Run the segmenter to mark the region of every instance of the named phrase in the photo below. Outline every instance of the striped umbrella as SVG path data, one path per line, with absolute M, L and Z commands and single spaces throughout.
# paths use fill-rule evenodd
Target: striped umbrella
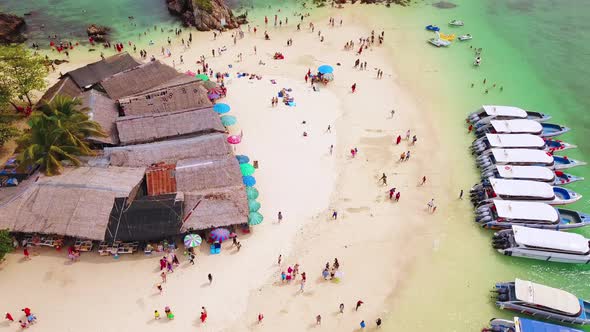
M 260 209 L 261 205 L 259 202 L 254 199 L 249 199 L 248 201 L 249 211 L 252 212 L 256 212 Z
M 209 81 L 209 79 L 208 75 L 204 74 L 199 74 L 195 76 L 197 78 L 203 81 Z
M 213 241 L 217 241 L 221 242 L 228 239 L 230 235 L 230 231 L 224 228 L 218 228 L 211 231 L 211 232 L 209 236 Z
M 237 119 L 233 116 L 229 115 L 225 115 L 220 117 L 221 121 L 221 122 L 225 127 L 233 125 L 237 123 Z
M 252 176 L 243 176 L 243 182 L 246 187 L 251 187 L 255 185 L 256 183 L 256 181 L 254 177 Z
M 249 199 L 254 199 L 258 198 L 259 194 L 258 190 L 256 188 L 252 187 L 246 187 L 246 192 L 248 200 Z
M 199 235 L 195 234 L 189 234 L 184 237 L 184 242 L 183 240 L 185 247 L 186 247 L 190 248 L 199 246 L 202 242 L 202 238 Z
M 256 212 L 250 212 L 249 215 L 248 220 L 248 224 L 251 226 L 261 224 L 264 218 L 260 213 Z
M 244 164 L 240 164 L 240 166 L 241 172 L 243 176 L 248 176 L 254 174 L 255 170 L 253 166 L 251 164 L 245 163 Z
M 213 106 L 213 110 L 219 114 L 224 114 L 229 112 L 231 108 L 230 107 L 230 106 L 224 103 L 217 103 Z
M 251 159 L 247 156 L 243 155 L 237 155 L 236 157 L 240 165 L 241 164 L 248 163 L 250 160 Z

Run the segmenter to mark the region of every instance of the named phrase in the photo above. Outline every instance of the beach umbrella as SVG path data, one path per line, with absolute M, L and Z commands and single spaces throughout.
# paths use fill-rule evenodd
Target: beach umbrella
M 220 95 L 216 93 L 208 93 L 207 97 L 211 100 L 212 100 L 212 101 L 220 98 Z
M 217 228 L 217 229 L 212 230 L 209 236 L 214 241 L 218 241 L 220 242 L 229 239 L 230 235 L 230 231 L 224 228 Z
M 250 158 L 244 155 L 237 155 L 236 158 L 238 160 L 239 164 L 241 164 L 248 163 L 250 160 Z
M 230 106 L 224 103 L 218 103 L 213 106 L 213 110 L 219 114 L 224 114 L 229 112 L 230 110 Z
M 333 74 L 329 73 L 331 74 L 325 74 L 324 73 L 323 78 L 329 81 L 333 81 L 334 79 L 334 78 Z
M 256 188 L 252 187 L 246 187 L 246 192 L 248 200 L 249 199 L 254 199 L 258 198 L 259 194 L 258 190 Z
M 195 75 L 195 77 L 203 81 L 209 81 L 209 79 L 208 75 L 204 74 L 199 74 Z
M 264 218 L 260 213 L 256 212 L 250 212 L 248 218 L 248 224 L 251 226 L 261 224 Z
M 252 175 L 255 171 L 254 167 L 251 164 L 245 163 L 244 164 L 240 164 L 240 166 L 241 172 L 243 176 L 247 176 Z
M 251 187 L 255 185 L 256 183 L 256 181 L 254 177 L 252 176 L 243 176 L 243 182 L 246 187 Z
M 318 72 L 322 74 L 329 74 L 333 73 L 333 67 L 328 65 L 323 65 L 318 68 Z
M 241 141 L 241 136 L 236 135 L 232 135 L 227 138 L 228 143 L 233 144 L 239 144 Z
M 199 235 L 195 234 L 189 234 L 184 237 L 184 245 L 189 248 L 196 247 L 200 245 L 202 241 L 202 239 Z
M 233 125 L 237 123 L 237 119 L 233 116 L 229 115 L 225 115 L 220 117 L 221 121 L 221 122 L 225 127 Z
M 218 85 L 214 82 L 209 80 L 205 81 L 204 80 L 203 85 L 204 87 L 209 90 L 210 89 L 216 88 L 217 86 Z
M 248 201 L 249 211 L 252 212 L 256 212 L 260 209 L 261 205 L 259 202 L 253 199 L 249 199 Z

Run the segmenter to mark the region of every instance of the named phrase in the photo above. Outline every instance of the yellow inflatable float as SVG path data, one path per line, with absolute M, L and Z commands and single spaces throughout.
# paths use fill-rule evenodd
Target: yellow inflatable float
M 446 35 L 442 33 L 438 33 L 440 34 L 440 39 L 446 40 L 448 41 L 452 41 L 457 37 L 455 36 L 457 35 L 453 34 Z

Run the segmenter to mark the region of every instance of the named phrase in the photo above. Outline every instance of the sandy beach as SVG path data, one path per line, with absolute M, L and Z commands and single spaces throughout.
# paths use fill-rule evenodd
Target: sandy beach
M 203 54 L 214 71 L 227 71 L 231 77 L 225 81 L 229 94 L 223 101 L 232 106 L 231 114 L 238 118 L 238 125 L 230 130 L 244 132 L 243 142 L 236 146 L 236 152 L 259 162 L 257 177 L 264 220 L 250 235 L 241 237 L 243 247 L 239 252 L 226 242 L 221 255 L 209 255 L 203 245 L 193 267 L 181 256 L 181 267 L 169 276 L 161 296 L 154 286 L 160 282 L 157 255 L 145 258 L 141 253 L 116 260 L 93 253 L 83 255 L 80 262 L 70 264 L 63 252 L 43 250 L 30 261 L 23 261 L 21 252 L 10 254 L 0 268 L 1 278 L 2 310 L 17 316 L 21 308 L 31 307 L 40 321 L 33 329 L 41 331 L 135 331 L 156 331 L 162 329 L 220 331 L 301 331 L 316 328 L 316 315 L 322 315 L 321 329 L 332 331 L 356 331 L 363 319 L 372 330 L 378 317 L 387 318 L 386 304 L 394 301 L 417 262 L 424 260 L 436 249 L 431 226 L 446 223 L 454 209 L 468 210 L 468 203 L 456 199 L 466 180 L 455 175 L 466 169 L 461 167 L 451 175 L 442 173 L 437 166 L 451 163 L 453 157 L 441 142 L 440 116 L 433 116 L 436 102 L 412 88 L 412 78 L 396 69 L 396 53 L 390 49 L 391 42 L 404 37 L 404 31 L 386 30 L 384 46 L 374 44 L 357 57 L 356 50 L 343 50 L 345 42 L 380 33 L 380 26 L 370 24 L 358 14 L 362 7 L 350 6 L 340 10 L 327 8 L 306 19 L 296 32 L 296 17 L 280 28 L 267 27 L 272 40 L 263 40 L 265 26 L 258 21 L 258 33 L 248 32 L 234 45 L 230 31 L 214 39 L 212 33 L 193 32 L 194 42 L 190 49 L 183 49 L 178 38 L 174 39 L 170 58 L 163 58 L 159 50 L 162 45 L 154 45 L 147 53 L 183 72 L 197 69 L 196 60 Z M 321 64 L 333 64 L 335 81 L 315 92 L 304 80 L 307 69 L 313 71 Z M 280 272 L 297 263 L 308 276 L 304 291 L 300 293 L 300 277 L 288 284 L 280 282 Z M 297 106 L 271 106 L 270 99 L 282 88 L 291 88 Z M 340 282 L 322 280 L 321 273 L 327 261 L 332 263 L 337 257 L 343 276 Z M 176 315 L 173 321 L 153 319 L 153 310 L 163 311 L 169 305 Z M 73 61 L 57 69 L 64 72 L 84 64 L 82 57 L 73 56 Z M 387 198 L 390 187 L 401 193 L 399 203 Z M 204 325 L 198 320 L 201 306 L 207 307 L 208 319 Z M 237 72 L 255 73 L 263 79 L 236 78 Z M 368 63 L 366 71 L 352 68 L 357 58 Z M 427 211 L 427 203 L 434 198 L 437 208 L 435 214 Z M 2 322 L 0 330 L 18 330 L 17 325 Z M 211 57 L 211 49 L 228 48 L 221 56 Z M 412 151 L 409 160 L 400 162 L 400 153 Z M 272 60 L 274 52 L 283 52 L 285 60 Z M 387 186 L 380 183 L 382 172 L 387 175 Z M 335 27 L 328 27 L 329 16 L 335 17 Z M 259 312 L 265 315 L 262 324 L 256 323 Z M 357 312 L 354 307 L 358 300 L 365 302 Z M 383 79 L 377 79 L 377 68 L 384 72 Z M 349 150 L 358 148 L 358 154 L 353 159 Z M 276 217 L 280 210 L 284 217 L 280 224 Z M 345 304 L 344 314 L 339 313 L 339 303 Z M 207 273 L 213 274 L 213 284 L 207 281 Z M 316 25 L 313 33 L 308 26 L 310 20 Z M 288 38 L 293 38 L 293 46 L 285 46 Z M 399 134 L 403 139 L 399 145 L 394 140 Z M 50 75 L 50 83 L 56 80 L 56 72 Z M 356 93 L 351 92 L 352 83 L 357 83 Z M 336 221 L 331 216 L 334 211 L 339 212 Z M 416 144 L 410 143 L 413 135 L 417 136 Z M 404 139 L 409 129 L 410 141 Z M 318 30 L 325 39 L 321 43 Z

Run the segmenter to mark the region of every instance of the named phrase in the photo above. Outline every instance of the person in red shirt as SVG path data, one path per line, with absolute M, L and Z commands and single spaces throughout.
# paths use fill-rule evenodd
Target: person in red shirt
M 258 323 L 259 325 L 262 321 L 264 317 L 262 313 L 259 313 L 258 318 Z
M 23 311 L 27 317 L 31 314 L 31 309 L 27 307 L 26 307 L 20 311 Z
M 358 300 L 356 304 L 355 312 L 356 311 L 358 311 L 358 309 L 364 302 L 362 300 Z
M 11 314 L 10 313 L 6 313 L 5 318 L 6 319 L 10 321 L 10 322 L 14 322 L 14 320 Z
M 30 260 L 31 259 L 30 256 L 28 249 L 28 248 L 25 247 L 23 253 L 25 257 L 26 260 Z
M 356 83 L 354 83 L 351 87 L 352 93 L 354 93 L 356 89 Z

